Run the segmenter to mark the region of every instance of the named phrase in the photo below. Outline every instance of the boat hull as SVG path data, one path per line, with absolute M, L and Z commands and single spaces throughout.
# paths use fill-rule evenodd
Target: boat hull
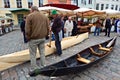
M 37 76 L 39 74 L 46 76 L 50 76 L 48 77 L 54 76 L 54 77 L 58 76 L 62 76 L 70 74 L 75 74 L 81 72 L 87 68 L 93 65 L 94 64 L 98 63 L 99 61 L 103 60 L 103 58 L 107 57 L 113 49 L 114 45 L 115 45 L 116 39 L 118 37 L 114 37 L 114 38 L 104 42 L 100 44 L 97 44 L 93 46 L 91 46 L 72 56 L 59 62 L 53 64 L 45 67 L 41 69 L 37 69 L 29 73 L 30 76 Z M 79 54 L 82 58 L 92 61 L 91 62 L 86 64 L 86 63 L 81 62 L 77 60 Z M 93 54 L 90 48 L 91 48 L 97 52 L 101 52 L 100 54 L 96 56 L 97 55 Z M 101 47 L 105 47 L 105 48 L 106 49 L 102 50 L 100 50 L 99 45 L 103 46 Z M 108 43 L 110 48 L 106 48 L 106 45 L 107 46 L 108 46 Z M 109 51 L 104 50 L 107 49 L 109 49 Z

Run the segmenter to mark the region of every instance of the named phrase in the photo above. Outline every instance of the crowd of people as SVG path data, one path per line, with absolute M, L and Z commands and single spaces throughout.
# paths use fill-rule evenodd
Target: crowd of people
M 13 20 L 10 19 L 9 22 L 11 23 L 5 24 L 5 20 L 3 20 L 5 19 L 1 20 L 0 25 L 0 35 L 3 35 L 11 31 L 13 31 L 14 23 L 13 25 Z
M 104 36 L 107 36 L 110 37 L 111 29 L 112 27 L 114 27 L 114 32 L 116 32 L 118 34 L 118 36 L 120 36 L 120 19 L 119 18 L 110 18 L 109 16 L 106 17 L 106 19 L 102 20 L 99 17 L 98 20 L 96 21 L 96 23 L 95 23 L 95 31 L 94 31 L 94 36 L 96 36 L 96 35 L 99 36 L 100 33 L 102 29 L 104 30 L 105 34 Z M 104 28 L 104 29 L 103 28 Z
M 52 14 L 50 18 L 49 18 L 43 14 L 39 12 L 38 8 L 36 6 L 32 6 L 31 9 L 31 13 L 25 17 L 24 18 L 23 22 L 22 22 L 20 27 L 24 37 L 24 43 L 28 43 L 29 47 L 30 58 L 31 62 L 31 67 L 34 69 L 38 68 L 38 66 L 36 62 L 36 56 L 37 48 L 38 48 L 40 56 L 40 63 L 39 68 L 44 67 L 45 65 L 45 39 L 50 35 L 48 34 L 53 34 L 51 35 L 53 36 L 48 38 L 52 38 L 52 40 L 55 40 L 56 53 L 59 57 L 60 56 L 63 54 L 62 51 L 61 42 L 62 38 L 70 36 L 74 36 L 78 34 L 78 27 L 76 26 L 81 25 L 79 26 L 83 25 L 83 18 L 81 22 L 79 20 L 77 23 L 76 19 L 69 16 L 67 17 L 68 16 L 59 15 L 57 11 L 56 10 L 52 10 L 51 14 Z M 95 26 L 94 36 L 99 36 L 101 29 L 104 24 L 105 28 L 105 36 L 106 36 L 110 37 L 110 33 L 112 25 L 115 25 L 115 33 L 116 31 L 119 35 L 120 37 L 120 19 L 114 19 L 114 24 L 111 22 L 113 22 L 108 16 L 104 21 L 103 23 L 99 17 L 98 19 L 95 23 L 96 28 Z

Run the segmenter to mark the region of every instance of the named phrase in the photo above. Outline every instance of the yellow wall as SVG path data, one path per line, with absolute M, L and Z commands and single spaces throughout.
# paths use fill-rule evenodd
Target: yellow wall
M 9 0 L 10 2 L 10 8 L 16 8 L 17 7 L 16 2 L 16 0 Z
M 8 13 L 12 13 L 10 11 L 6 10 L 0 10 L 0 16 L 7 16 L 4 14 Z
M 4 4 L 3 0 L 0 0 L 0 16 L 5 16 L 6 13 L 11 13 L 13 17 L 14 23 L 16 26 L 18 23 L 17 14 L 22 14 L 26 15 L 29 14 L 29 10 L 28 12 L 23 11 L 21 12 L 22 11 L 18 12 L 12 13 L 8 10 L 10 9 L 17 8 L 16 1 L 17 0 L 9 0 L 10 2 L 10 8 L 4 8 Z M 22 8 L 28 8 L 28 0 L 21 0 L 22 2 Z M 39 0 L 33 0 L 33 5 L 38 6 L 39 6 Z M 48 3 L 48 0 L 43 0 L 43 5 Z M 2 11 L 2 9 L 3 9 L 3 10 Z

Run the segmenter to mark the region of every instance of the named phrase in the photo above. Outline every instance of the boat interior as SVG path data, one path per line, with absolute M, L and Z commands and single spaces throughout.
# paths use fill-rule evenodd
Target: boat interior
M 73 67 L 77 67 L 84 66 L 88 64 L 92 64 L 92 63 L 96 62 L 104 57 L 109 54 L 112 50 L 114 45 L 115 45 L 115 41 L 113 41 L 117 39 L 115 38 L 113 39 L 112 39 L 106 42 L 100 43 L 102 44 L 97 44 L 93 46 L 91 46 L 87 48 L 72 56 L 59 62 L 55 63 L 45 67 L 42 69 L 40 69 L 44 71 L 49 70 L 55 70 L 64 68 L 68 68 L 66 69 Z M 108 45 L 109 43 L 109 47 L 107 47 Z
M 102 57 L 103 57 L 109 53 L 112 49 L 112 47 L 108 48 L 106 48 L 106 45 L 109 43 L 107 42 L 103 44 L 101 44 L 95 45 L 88 48 L 84 50 L 73 56 L 71 56 L 71 57 L 61 61 L 57 64 L 54 64 L 50 66 L 43 68 L 46 69 L 51 69 L 49 70 L 53 69 L 58 68 L 56 69 L 63 68 L 68 67 L 66 68 L 70 67 L 81 66 L 88 64 L 97 60 L 101 58 Z

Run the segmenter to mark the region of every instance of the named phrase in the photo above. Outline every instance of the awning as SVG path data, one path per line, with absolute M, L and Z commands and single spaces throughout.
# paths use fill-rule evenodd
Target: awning
M 18 9 L 9 10 L 12 12 L 24 11 L 31 11 L 29 9 L 25 8 L 16 8 Z
M 78 6 L 70 4 L 47 4 L 43 6 L 49 6 L 61 8 L 70 10 L 74 10 L 80 8 Z

